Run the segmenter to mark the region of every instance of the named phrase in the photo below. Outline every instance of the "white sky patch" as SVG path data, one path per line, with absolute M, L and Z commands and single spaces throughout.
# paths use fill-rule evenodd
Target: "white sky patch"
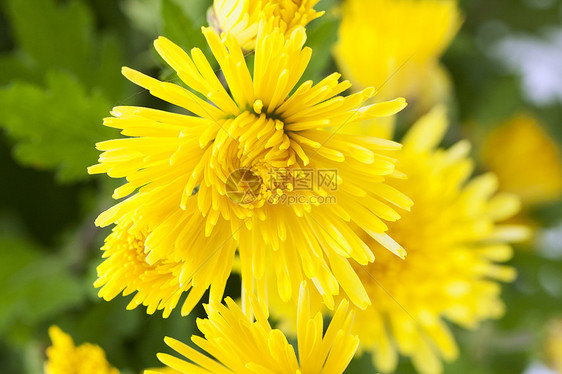
M 523 373 L 524 374 L 558 374 L 543 364 L 538 362 L 533 362 L 527 367 Z
M 562 222 L 559 222 L 557 225 L 541 231 L 537 239 L 537 248 L 540 254 L 544 257 L 550 259 L 562 259 Z
M 530 101 L 538 105 L 544 105 L 562 101 L 562 28 L 548 29 L 543 38 L 527 35 L 509 35 L 499 41 L 493 50 L 493 54 L 503 62 L 512 72 L 521 75 L 523 95 Z

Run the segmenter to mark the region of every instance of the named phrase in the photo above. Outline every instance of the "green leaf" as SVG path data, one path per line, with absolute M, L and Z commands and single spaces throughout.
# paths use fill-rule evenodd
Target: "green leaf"
M 213 0 L 202 0 L 192 1 L 176 0 L 172 0 L 183 9 L 183 13 L 189 16 L 193 24 L 202 26 L 207 24 L 207 12 L 209 8 L 213 5 Z
M 0 55 L 0 85 L 6 85 L 16 79 L 37 80 L 41 77 L 33 68 L 28 61 L 15 54 Z
M 369 352 L 364 352 L 361 354 L 357 354 L 350 363 L 345 371 L 346 374 L 372 373 L 376 373 L 377 372 L 373 365 L 371 355 Z
M 75 76 L 88 87 L 100 87 L 104 89 L 107 96 L 115 99 L 119 98 L 122 92 L 123 83 L 119 73 L 122 57 L 122 52 L 115 39 L 110 36 L 99 36 L 94 27 L 94 21 L 91 10 L 82 1 L 71 1 L 64 4 L 58 4 L 52 0 L 9 0 L 6 7 L 9 15 L 17 48 L 18 57 L 24 62 L 26 56 L 30 58 L 36 70 L 44 73 L 55 70 L 62 71 Z
M 201 25 L 195 24 L 190 17 L 185 14 L 182 8 L 178 4 L 171 0 L 162 0 L 161 7 L 161 15 L 162 19 L 161 26 L 161 33 L 166 37 L 182 48 L 186 51 L 190 51 L 194 47 L 200 48 L 208 58 L 210 63 L 213 64 L 213 59 L 209 59 L 210 54 L 207 45 L 206 41 L 201 31 Z
M 339 25 L 339 19 L 331 14 L 326 14 L 315 21 L 308 27 L 307 46 L 312 49 L 312 56 L 309 64 L 301 81 L 312 80 L 316 83 L 325 77 L 333 71 L 327 71 L 330 67 L 332 63 L 332 52 L 333 46 L 337 39 L 337 32 Z
M 130 21 L 131 25 L 137 29 L 146 33 L 151 36 L 155 34 L 159 28 L 159 24 L 160 20 L 159 17 L 154 17 L 154 15 L 159 13 L 160 5 L 160 0 L 123 0 L 120 4 L 121 8 Z
M 60 73 L 55 73 L 47 75 L 47 87 L 43 88 L 36 85 L 18 82 L 0 90 L 0 124 L 6 128 L 8 135 L 17 141 L 14 148 L 15 158 L 24 165 L 47 169 L 56 169 L 57 179 L 62 182 L 70 182 L 88 178 L 86 168 L 90 165 L 95 164 L 98 154 L 94 147 L 95 142 L 110 138 L 113 133 L 111 129 L 102 126 L 101 119 L 111 110 L 111 103 L 98 92 L 88 94 L 78 81 L 68 75 Z
M 92 73 L 95 73 L 92 87 L 101 89 L 106 97 L 114 101 L 122 100 L 125 85 L 127 81 L 121 74 L 121 68 L 124 64 L 123 59 L 122 47 L 118 39 L 111 35 L 100 39 L 99 56 L 92 67 Z M 84 73 L 88 74 L 88 70 Z
M 26 240 L 12 236 L 2 235 L 0 241 L 0 290 L 0 334 L 4 333 L 8 328 L 17 323 L 23 323 L 27 325 L 34 325 L 41 322 L 63 310 L 74 306 L 82 301 L 85 293 L 80 281 L 69 272 L 65 263 L 55 256 L 46 255 L 32 243 Z
M 74 1 L 70 2 L 66 5 L 56 6 L 53 0 L 13 0 L 8 3 L 8 7 L 15 35 L 20 47 L 30 54 L 37 64 L 47 69 L 60 67 L 76 73 L 81 73 L 88 68 L 82 64 L 91 59 L 92 55 L 91 45 L 93 40 L 92 36 L 93 20 L 88 8 L 82 2 Z

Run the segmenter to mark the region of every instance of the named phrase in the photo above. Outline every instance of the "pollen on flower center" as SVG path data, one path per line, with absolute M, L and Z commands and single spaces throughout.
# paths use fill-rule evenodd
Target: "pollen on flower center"
M 299 161 L 301 148 L 293 140 L 299 137 L 298 132 L 287 130 L 283 115 L 274 110 L 270 113 L 264 106 L 262 100 L 257 99 L 252 106 L 253 111 L 247 110 L 236 117 L 225 121 L 221 126 L 224 131 L 219 131 L 213 145 L 212 155 L 216 162 L 216 176 L 224 183 L 224 191 L 219 188 L 219 194 L 227 196 L 233 202 L 246 208 L 252 209 L 261 207 L 266 203 L 275 205 L 294 192 L 296 180 L 303 182 L 307 177 L 302 168 L 310 161 L 304 157 Z M 311 186 L 304 189 L 314 195 L 325 195 L 325 191 Z M 310 144 L 314 147 L 321 147 L 320 143 Z

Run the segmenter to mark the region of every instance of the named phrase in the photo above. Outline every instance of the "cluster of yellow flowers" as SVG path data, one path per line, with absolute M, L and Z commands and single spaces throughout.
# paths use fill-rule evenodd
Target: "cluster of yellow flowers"
M 358 90 L 336 72 L 315 84 L 311 80 L 298 85 L 313 53 L 306 45 L 306 25 L 324 13 L 315 11 L 316 0 L 216 0 L 209 12 L 210 27 L 201 29 L 227 83 L 221 81 L 200 49 L 194 48 L 188 53 L 163 36 L 153 42 L 158 53 L 175 71 L 185 86 L 158 80 L 126 67 L 122 75 L 161 99 L 188 111 L 183 114 L 132 106 L 115 107 L 103 124 L 121 130 L 124 138 L 97 143 L 100 163 L 89 168 L 90 173 L 106 173 L 113 178 L 125 178 L 127 182 L 115 190 L 113 198 L 123 200 L 97 217 L 97 226 L 115 225 L 102 250 L 105 260 L 98 268 L 99 295 L 107 300 L 135 293 L 128 308 L 144 305 L 150 315 L 160 309 L 166 318 L 181 302 L 181 315 L 188 315 L 209 289 L 208 318 L 197 322 L 204 337 L 192 336 L 192 340 L 205 354 L 169 337 L 165 342 L 189 361 L 161 353 L 157 356 L 166 366 L 181 373 L 342 373 L 357 352 L 370 351 L 378 371 L 393 372 L 400 355 L 409 356 L 420 373 L 439 373 L 442 369 L 441 359 L 453 360 L 459 352 L 447 322 L 474 329 L 480 321 L 501 316 L 503 309 L 498 281 L 513 281 L 516 272 L 512 268 L 496 264 L 511 258 L 510 242 L 524 239 L 528 231 L 521 226 L 497 224 L 516 213 L 520 202 L 513 194 L 497 193 L 497 179 L 491 173 L 474 178 L 469 143 L 461 141 L 447 149 L 438 148 L 449 126 L 439 86 L 447 79 L 438 59 L 461 25 L 461 17 L 455 0 L 346 0 L 343 6 L 339 40 L 333 52 L 336 62 Z M 391 117 L 407 106 L 400 94 L 431 110 L 414 124 L 399 144 L 391 138 L 391 131 L 380 132 L 373 121 Z M 241 273 L 241 305 L 222 294 L 233 267 Z M 270 311 L 298 340 L 298 355 L 280 329 L 272 329 L 268 321 Z M 55 329 L 54 346 L 49 352 L 50 374 L 82 372 L 56 368 L 56 350 L 63 349 Z M 255 54 L 252 72 L 247 65 L 245 53 Z M 323 317 L 332 317 L 328 328 L 324 330 Z

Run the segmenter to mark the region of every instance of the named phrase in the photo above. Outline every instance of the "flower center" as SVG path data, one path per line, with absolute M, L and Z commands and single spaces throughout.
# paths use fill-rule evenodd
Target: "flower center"
M 127 247 L 127 251 L 128 255 L 133 263 L 142 264 L 146 266 L 150 266 L 146 259 L 147 255 L 145 252 L 145 242 L 147 235 L 147 230 L 136 230 L 133 232 L 129 229 L 132 227 L 132 223 L 124 228 L 120 234 L 121 235 L 126 237 L 126 241 L 122 241 L 123 245 Z
M 224 191 L 220 191 L 221 187 L 217 186 L 221 194 L 225 195 L 237 204 L 246 205 L 261 205 L 274 194 L 278 195 L 291 190 L 291 186 L 283 182 L 292 165 L 296 164 L 295 152 L 290 148 L 291 140 L 284 130 L 284 123 L 261 112 L 261 106 L 257 106 L 253 112 L 247 111 L 232 119 L 228 119 L 221 124 L 222 130 L 218 132 L 212 152 L 213 158 L 212 163 L 224 185 Z

